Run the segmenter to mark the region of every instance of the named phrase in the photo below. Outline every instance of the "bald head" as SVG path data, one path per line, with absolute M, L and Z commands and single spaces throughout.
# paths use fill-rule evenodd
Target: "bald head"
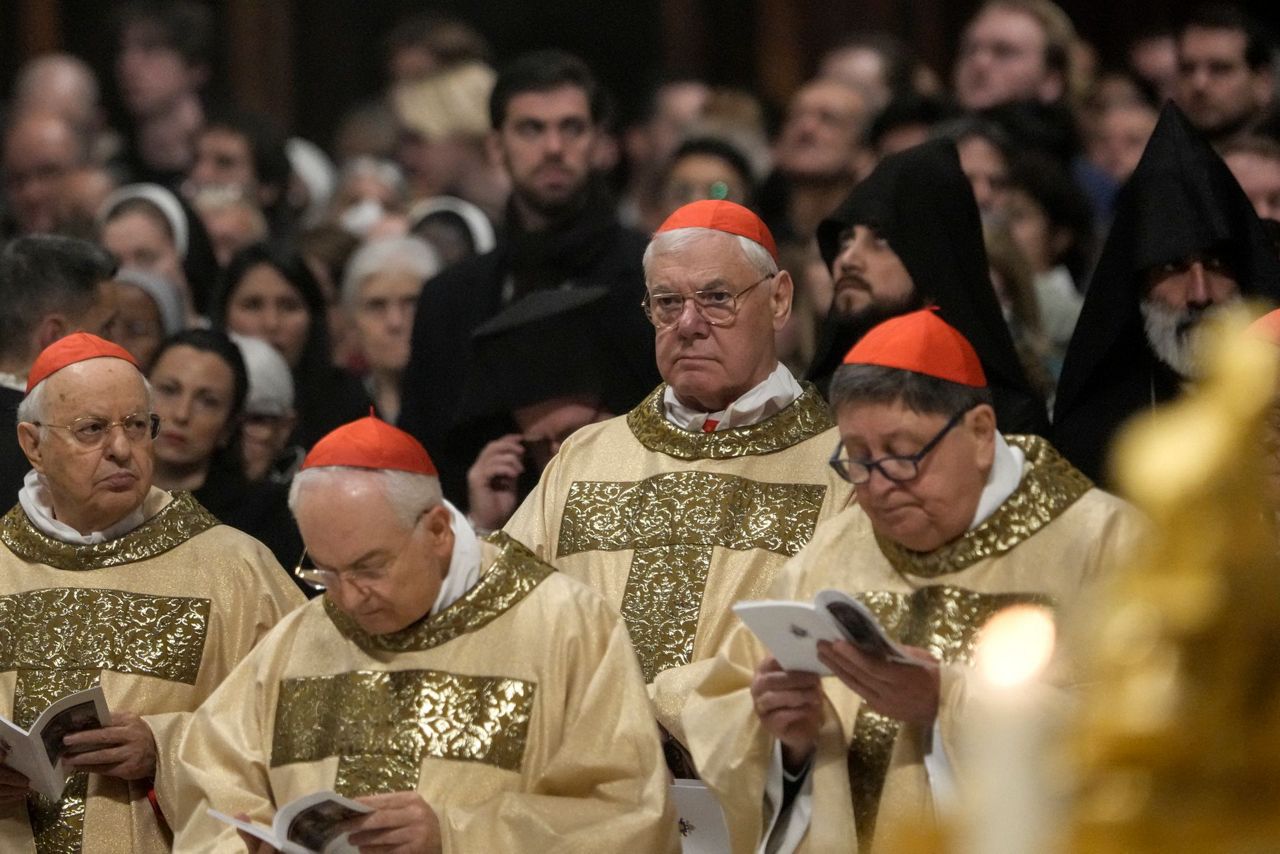
M 99 86 L 94 73 L 86 63 L 71 54 L 56 53 L 42 55 L 25 64 L 19 72 L 14 88 L 14 111 L 19 113 L 34 109 L 54 113 L 63 117 L 79 130 L 85 131 L 93 127 L 98 120 L 99 100 Z

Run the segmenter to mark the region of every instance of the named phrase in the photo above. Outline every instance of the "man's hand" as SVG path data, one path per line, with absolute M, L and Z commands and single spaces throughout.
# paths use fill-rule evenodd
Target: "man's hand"
M 467 473 L 469 514 L 473 524 L 479 528 L 492 531 L 501 528 L 515 511 L 518 499 L 517 486 L 519 477 L 525 470 L 524 449 L 520 434 L 509 434 L 486 444 Z
M 11 803 L 25 800 L 29 791 L 29 781 L 25 776 L 3 764 L 7 759 L 9 751 L 9 745 L 0 743 L 0 804 Z
M 834 642 L 818 641 L 818 658 L 848 687 L 860 696 L 873 711 L 903 722 L 932 727 L 938 711 L 940 690 L 940 671 L 938 661 L 926 650 L 907 646 L 901 647 L 907 654 L 921 662 L 920 666 L 892 662 L 866 655 L 846 641 Z
M 71 734 L 64 737 L 62 744 L 72 752 L 64 757 L 65 764 L 72 768 L 127 780 L 136 780 L 154 776 L 157 750 L 152 730 L 138 715 L 128 712 L 114 712 L 110 726 Z
M 373 808 L 374 812 L 351 819 L 349 823 L 349 842 L 363 854 L 442 854 L 442 844 L 438 817 L 434 811 L 417 792 L 410 791 L 362 797 L 355 800 Z
M 767 657 L 757 668 L 751 684 L 751 694 L 755 711 L 765 729 L 779 741 L 783 750 L 784 764 L 789 772 L 798 771 L 808 760 L 814 749 L 823 718 L 823 697 L 820 679 L 817 674 L 800 671 L 785 671 L 774 657 Z

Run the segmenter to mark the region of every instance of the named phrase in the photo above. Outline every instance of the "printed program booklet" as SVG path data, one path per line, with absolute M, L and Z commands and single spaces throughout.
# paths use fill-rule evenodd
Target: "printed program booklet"
M 730 844 L 726 822 L 718 800 L 705 784 L 698 780 L 676 779 L 671 786 L 671 795 L 679 814 L 679 828 L 683 854 L 730 854 Z
M 27 731 L 0 715 L 0 745 L 6 753 L 4 764 L 26 776 L 33 790 L 52 800 L 59 800 L 67 781 L 75 770 L 64 768 L 63 757 L 71 753 L 63 744 L 63 736 L 108 725 L 112 719 L 100 685 L 68 695 L 51 704 Z
M 784 669 L 831 675 L 831 671 L 817 658 L 817 641 L 847 641 L 867 655 L 898 663 L 919 664 L 888 637 L 871 612 L 861 603 L 847 594 L 837 590 L 828 589 L 818 592 L 813 603 L 771 600 L 739 602 L 732 607 L 734 611 L 768 648 Z
M 342 824 L 353 817 L 372 812 L 370 807 L 339 795 L 326 789 L 299 798 L 279 809 L 270 827 L 238 819 L 213 809 L 208 810 L 209 815 L 270 844 L 283 854 L 356 854 L 356 850 L 347 841 L 347 833 L 340 829 Z

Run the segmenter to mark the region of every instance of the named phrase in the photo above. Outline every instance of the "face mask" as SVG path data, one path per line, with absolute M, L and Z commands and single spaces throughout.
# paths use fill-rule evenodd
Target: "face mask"
M 366 198 L 355 204 L 345 208 L 339 217 L 339 223 L 341 227 L 356 236 L 363 238 L 385 215 L 385 211 L 381 203 L 374 199 Z

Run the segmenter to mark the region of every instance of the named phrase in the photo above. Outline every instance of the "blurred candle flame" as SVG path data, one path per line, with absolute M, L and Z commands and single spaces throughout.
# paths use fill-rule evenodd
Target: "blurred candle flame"
M 1026 684 L 1038 678 L 1052 658 L 1055 642 L 1055 626 L 1051 613 L 1043 607 L 1021 605 L 1002 610 L 989 620 L 982 630 L 975 651 L 975 667 L 980 676 L 989 684 L 1000 687 L 1012 687 Z

